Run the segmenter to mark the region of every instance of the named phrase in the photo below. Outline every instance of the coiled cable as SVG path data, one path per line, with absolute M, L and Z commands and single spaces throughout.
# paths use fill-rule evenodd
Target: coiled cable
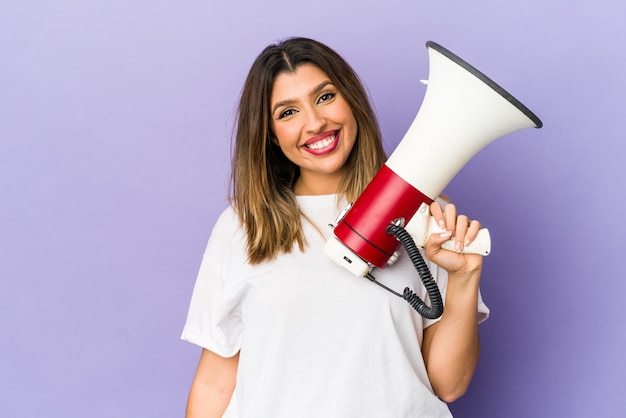
M 389 288 L 376 280 L 374 276 L 368 273 L 366 277 L 371 281 L 399 297 L 404 299 L 423 317 L 429 319 L 434 319 L 438 318 L 442 315 L 444 308 L 443 301 L 437 284 L 433 278 L 427 265 L 413 239 L 407 231 L 402 226 L 392 223 L 387 227 L 386 232 L 391 235 L 395 236 L 401 243 L 406 250 L 411 261 L 417 271 L 431 301 L 431 307 L 427 306 L 424 301 L 408 287 L 404 288 L 403 295 Z

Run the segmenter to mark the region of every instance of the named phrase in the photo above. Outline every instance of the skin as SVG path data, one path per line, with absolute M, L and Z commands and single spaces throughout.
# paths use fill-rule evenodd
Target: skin
M 477 311 L 479 284 L 483 257 L 475 254 L 464 254 L 440 248 L 445 241 L 453 239 L 457 250 L 461 250 L 472 242 L 480 229 L 480 222 L 470 221 L 466 216 L 457 214 L 456 207 L 452 204 L 446 205 L 444 212 L 436 201 L 431 206 L 431 213 L 446 232 L 429 236 L 425 249 L 426 257 L 448 271 L 448 286 L 446 294 L 445 309 L 440 321 L 425 329 L 422 352 L 431 383 L 436 394 L 445 402 L 452 402 L 464 394 L 468 387 L 478 362 L 480 351 Z
M 235 356 L 228 358 L 222 357 L 206 349 L 203 349 L 201 355 L 195 376 L 191 387 L 187 405 L 186 418 L 221 418 L 229 403 L 233 393 L 235 386 L 239 356 L 238 352 Z
M 301 173 L 293 191 L 298 195 L 335 194 L 344 172 L 344 165 L 356 140 L 357 124 L 348 104 L 323 72 L 311 64 L 303 64 L 293 73 L 283 73 L 277 77 L 271 96 L 272 126 L 276 142 L 288 158 L 300 167 Z M 477 314 L 478 293 L 483 256 L 444 250 L 441 245 L 452 238 L 458 251 L 473 241 L 480 228 L 480 223 L 458 214 L 455 205 L 447 204 L 444 209 L 436 202 L 430 206 L 431 214 L 446 232 L 431 235 L 424 249 L 426 257 L 446 270 L 449 276 L 444 312 L 440 320 L 424 330 L 422 353 L 431 383 L 436 394 L 445 402 L 452 402 L 464 394 L 474 373 L 480 353 Z M 221 417 L 231 398 L 235 385 L 239 355 L 229 358 L 224 358 L 204 348 L 191 389 L 187 407 L 187 418 Z
M 293 190 L 299 195 L 333 194 L 337 191 L 339 183 L 344 173 L 344 165 L 356 140 L 357 124 L 350 107 L 326 74 L 313 64 L 303 64 L 293 73 L 283 73 L 276 78 L 271 96 L 272 110 L 272 129 L 275 135 L 276 141 L 287 158 L 300 167 L 300 175 Z

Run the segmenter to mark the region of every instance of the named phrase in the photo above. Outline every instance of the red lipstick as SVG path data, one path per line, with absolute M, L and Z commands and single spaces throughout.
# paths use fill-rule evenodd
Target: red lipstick
M 314 155 L 325 155 L 330 153 L 335 150 L 338 144 L 340 135 L 340 130 L 334 130 L 332 131 L 327 131 L 319 135 L 313 137 L 306 141 L 302 148 L 308 152 Z

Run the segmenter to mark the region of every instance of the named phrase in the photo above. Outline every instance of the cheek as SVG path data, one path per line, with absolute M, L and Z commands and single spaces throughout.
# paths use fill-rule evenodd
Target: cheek
M 289 127 L 288 125 L 281 125 L 273 128 L 273 132 L 274 130 L 275 139 L 278 144 L 281 148 L 292 146 L 298 142 L 297 130 Z
M 351 131 L 352 135 L 356 136 L 356 133 L 358 129 L 357 123 L 354 114 L 350 108 L 347 103 L 345 103 L 341 110 L 342 112 L 345 127 L 349 127 L 350 132 Z
M 356 139 L 358 135 L 358 126 L 356 121 L 354 117 L 353 116 L 348 124 L 350 133 L 350 139 L 353 144 L 356 142 Z

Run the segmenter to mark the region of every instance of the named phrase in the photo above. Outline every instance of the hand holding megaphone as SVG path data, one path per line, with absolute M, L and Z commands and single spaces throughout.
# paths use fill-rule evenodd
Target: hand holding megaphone
M 421 248 L 424 248 L 429 237 L 433 234 L 439 234 L 447 231 L 439 225 L 434 216 L 430 215 L 430 206 L 423 203 L 417 211 L 409 223 L 404 226 L 406 230 L 412 237 L 416 245 Z M 441 247 L 447 250 L 459 252 L 466 254 L 477 254 L 485 256 L 489 254 L 491 250 L 491 240 L 488 228 L 483 228 L 478 231 L 476 236 L 469 244 L 464 246 L 461 251 L 457 251 L 455 247 L 455 241 L 453 238 L 443 243 Z

